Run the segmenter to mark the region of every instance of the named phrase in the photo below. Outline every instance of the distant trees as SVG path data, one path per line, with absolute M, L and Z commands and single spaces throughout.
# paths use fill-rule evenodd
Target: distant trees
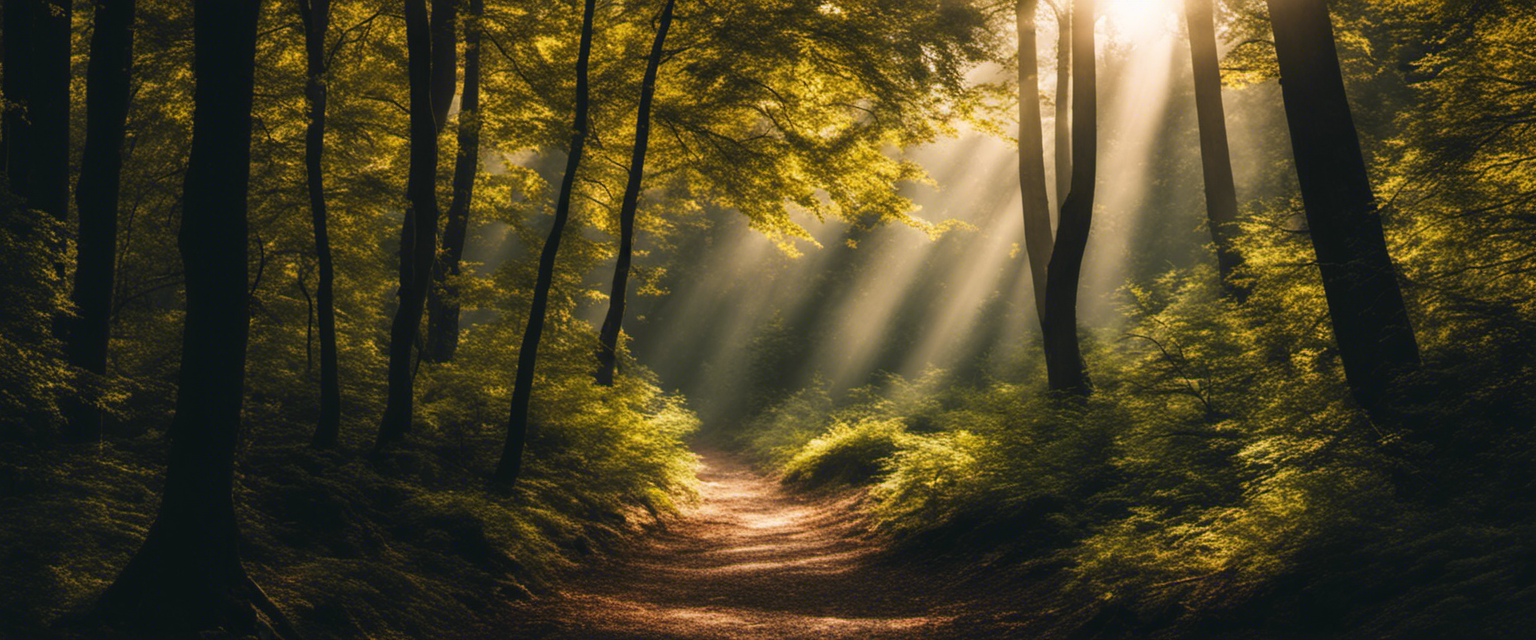
M 1392 394 L 1395 381 L 1419 367 L 1418 348 L 1388 251 L 1377 204 L 1370 183 L 1344 86 L 1326 0 L 1268 0 L 1285 107 L 1308 226 L 1322 280 L 1336 341 L 1352 395 L 1375 420 L 1394 421 Z
M 1076 308 L 1080 270 L 1091 224 L 1097 165 L 1096 82 L 1094 32 L 1095 0 L 1074 0 L 1072 12 L 1073 85 L 1072 160 L 1071 188 L 1061 205 L 1057 233 L 1048 268 L 1046 291 L 1046 306 L 1043 327 L 1048 384 L 1051 391 L 1077 397 L 1087 396 L 1092 390 L 1079 346 Z
M 1238 203 L 1231 163 L 1221 91 L 1221 78 L 1217 55 L 1212 0 L 1185 0 L 1185 12 L 1192 60 L 1208 225 L 1214 243 L 1222 286 L 1229 297 L 1240 302 L 1246 300 L 1249 293 L 1247 287 L 1235 281 L 1234 274 L 1242 263 L 1242 257 L 1236 246 Z
M 482 19 L 484 14 L 484 0 L 469 0 L 469 9 L 464 22 L 464 74 L 457 134 L 457 151 L 452 182 L 452 197 L 443 234 L 440 258 L 434 263 L 433 279 L 427 302 L 428 326 L 421 357 L 428 362 L 444 362 L 452 360 L 458 346 L 460 326 L 460 304 L 458 300 L 458 282 L 468 229 L 468 220 L 479 164 L 482 117 L 480 105 Z
M 569 218 L 576 176 L 588 135 L 589 121 L 589 100 L 588 69 L 592 43 L 595 0 L 585 0 L 577 61 L 574 118 L 564 174 L 557 199 L 553 223 L 539 258 L 538 269 L 526 326 L 520 348 L 512 395 L 507 437 L 493 479 L 498 485 L 509 486 L 521 475 L 523 453 L 530 430 L 530 407 L 537 352 L 544 328 L 546 312 L 562 235 Z
M 86 134 L 76 198 L 79 220 L 77 261 L 72 298 L 77 315 L 70 332 L 68 350 L 70 364 L 100 376 L 106 373 L 115 271 L 118 224 L 118 199 L 121 179 L 122 151 L 129 105 L 135 0 L 96 0 L 86 80 Z M 69 419 L 73 437 L 84 440 L 99 439 L 102 426 L 101 410 L 78 400 Z
M 193 135 L 184 186 L 179 246 L 186 275 L 186 311 L 174 418 L 170 430 L 170 449 L 160 510 L 141 548 L 99 600 L 98 610 L 108 621 L 164 637 L 194 637 L 206 630 L 222 629 L 233 636 L 256 632 L 255 606 L 282 626 L 281 616 L 247 575 L 240 559 L 238 523 L 233 501 L 234 459 L 240 436 L 246 353 L 249 324 L 247 193 L 250 170 L 251 116 L 258 0 L 198 0 L 194 6 L 194 102 Z
M 632 260 L 635 220 L 644 173 L 645 158 L 649 143 L 651 108 L 655 90 L 656 78 L 664 53 L 663 45 L 672 21 L 675 0 L 666 0 L 658 19 L 658 26 L 649 55 L 641 89 L 636 119 L 636 129 L 627 180 L 620 210 L 620 241 L 609 300 L 609 307 L 599 335 L 598 368 L 595 377 L 598 385 L 609 386 L 613 384 L 617 366 L 617 346 L 624 315 L 628 281 Z
M 312 443 L 319 447 L 335 446 L 339 435 L 340 399 L 334 292 L 334 266 L 329 234 L 324 183 L 323 163 L 326 120 L 328 58 L 325 43 L 331 17 L 331 0 L 296 0 L 304 32 L 306 71 L 305 91 L 309 109 L 305 141 L 305 162 L 306 182 L 315 241 L 315 253 L 319 278 L 316 291 L 316 301 L 320 342 L 320 412 Z

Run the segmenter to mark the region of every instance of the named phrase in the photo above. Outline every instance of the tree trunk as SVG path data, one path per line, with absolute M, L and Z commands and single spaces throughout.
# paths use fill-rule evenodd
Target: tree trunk
M 481 21 L 483 13 L 483 0 L 470 0 L 469 14 L 464 27 L 464 75 L 457 136 L 458 147 L 453 178 L 453 196 L 448 210 L 440 259 L 434 264 L 433 281 L 428 300 L 428 328 L 422 359 L 433 362 L 446 362 L 452 360 L 458 346 L 460 309 L 456 279 L 460 271 L 475 180 L 478 170 L 481 118 L 479 103 Z
M 327 96 L 326 76 L 327 72 L 325 40 L 330 20 L 331 0 L 297 0 L 304 26 L 307 74 L 306 95 L 310 109 L 306 136 L 305 159 L 307 183 L 315 241 L 319 280 L 316 293 L 320 342 L 320 415 L 311 443 L 317 447 L 334 447 L 339 436 L 340 396 L 334 301 L 334 270 L 328 230 L 328 221 L 323 178 L 323 162 Z
M 1068 0 L 1062 0 L 1057 12 L 1058 24 L 1057 73 L 1055 93 L 1054 158 L 1057 206 L 1058 210 L 1070 188 L 1072 160 L 1071 131 L 1070 126 L 1072 49 L 1070 40 L 1072 17 Z
M 1019 0 L 1016 5 L 1016 26 L 1018 43 L 1019 127 L 1019 172 L 1026 251 L 1032 278 L 1037 318 L 1043 325 L 1046 313 L 1045 298 L 1047 272 L 1053 242 L 1043 154 L 1043 124 L 1039 100 L 1038 63 L 1036 49 L 1036 17 L 1038 0 Z
M 240 559 L 238 525 L 232 496 L 234 460 L 239 437 L 249 316 L 247 253 L 247 212 L 254 57 L 259 0 L 198 0 L 194 6 L 194 121 L 178 243 L 186 276 L 186 314 L 176 407 L 170 431 L 170 449 L 160 510 L 143 546 L 97 603 L 106 621 L 163 637 L 196 637 L 203 631 L 219 629 L 234 637 L 261 631 L 253 605 L 281 625 L 281 616 L 246 574 Z
M 440 133 L 445 127 L 456 85 L 456 18 L 457 0 L 432 0 L 430 21 L 431 41 L 431 108 L 435 131 Z
M 405 0 L 410 104 L 410 161 L 407 191 L 408 208 L 403 225 L 400 251 L 401 273 L 398 307 L 391 327 L 386 406 L 376 444 L 377 450 L 400 439 L 409 430 L 412 418 L 413 380 L 410 356 L 418 333 L 435 252 L 438 211 L 435 192 L 437 161 L 437 130 L 432 109 L 432 42 L 425 0 Z
M 97 0 L 86 80 L 86 135 L 76 196 L 79 218 L 76 271 L 72 298 L 77 312 L 67 348 L 70 364 L 100 376 L 106 373 L 114 274 L 122 148 L 129 105 L 132 53 L 132 26 L 135 10 L 135 0 Z M 71 409 L 70 428 L 72 436 L 81 440 L 97 440 L 101 437 L 102 417 L 99 409 L 81 402 Z
M 1389 392 L 1398 377 L 1419 368 L 1418 349 L 1385 242 L 1383 229 L 1348 103 L 1325 0 L 1269 0 L 1269 6 L 1285 106 L 1307 220 L 1347 381 L 1356 400 L 1378 421 L 1394 421 Z
M 662 60 L 664 42 L 671 23 L 675 0 L 667 0 L 660 15 L 658 28 L 647 60 L 637 112 L 636 130 L 629 173 L 620 213 L 620 243 L 610 295 L 610 305 L 600 335 L 596 381 L 598 385 L 609 386 L 613 384 L 617 369 L 617 345 L 625 310 L 627 283 L 631 267 L 635 218 L 643 177 L 650 127 L 650 113 L 659 66 Z
M 1049 388 L 1054 392 L 1085 398 L 1091 391 L 1088 374 L 1081 356 L 1077 330 L 1076 306 L 1081 266 L 1091 225 L 1096 175 L 1096 82 L 1094 32 L 1094 0 L 1074 0 L 1073 17 L 1073 107 L 1072 146 L 1074 150 L 1071 186 L 1060 211 L 1057 234 L 1048 269 L 1044 328 L 1044 340 Z
M 1231 163 L 1221 92 L 1221 79 L 1218 64 L 1213 13 L 1211 0 L 1186 0 L 1185 5 L 1191 54 L 1201 149 L 1208 224 L 1216 251 L 1221 282 L 1226 296 L 1241 303 L 1248 298 L 1248 288 L 1234 281 L 1234 274 L 1242 263 L 1242 257 L 1236 247 L 1238 205 Z
M 71 2 L 67 0 L 7 0 L 4 4 L 3 94 L 6 100 L 13 103 L 4 114 L 4 162 L 12 192 L 24 199 L 27 207 L 44 212 L 62 221 L 68 216 L 70 106 Z
M 574 183 L 588 132 L 588 63 L 591 46 L 595 5 L 595 0 L 585 0 L 576 73 L 575 115 L 567 163 L 558 198 L 552 227 L 542 250 L 526 328 L 521 345 L 513 389 L 507 439 L 493 479 L 494 483 L 509 488 L 521 473 L 523 451 L 529 432 L 529 413 L 534 372 L 560 240 L 568 219 Z

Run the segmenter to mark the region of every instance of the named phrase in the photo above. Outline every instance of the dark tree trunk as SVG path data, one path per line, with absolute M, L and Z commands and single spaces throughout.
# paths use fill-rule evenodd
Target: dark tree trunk
M 643 176 L 650 129 L 650 113 L 658 70 L 663 57 L 663 46 L 672 18 L 675 0 L 667 0 L 660 15 L 658 28 L 647 60 L 637 112 L 636 130 L 627 183 L 620 211 L 620 242 L 610 296 L 610 305 L 600 332 L 600 342 L 597 354 L 598 367 L 595 377 L 598 385 L 612 386 L 617 370 L 617 346 L 625 310 L 627 285 L 632 259 L 634 225 Z
M 1048 268 L 1044 338 L 1049 389 L 1054 392 L 1085 398 L 1092 390 L 1080 350 L 1076 311 L 1081 266 L 1091 226 L 1096 174 L 1096 82 L 1094 34 L 1094 0 L 1075 0 L 1073 7 L 1073 149 L 1071 185 L 1060 212 L 1056 240 Z
M 458 346 L 460 309 L 456 279 L 460 271 L 475 180 L 478 170 L 481 119 L 479 103 L 481 21 L 483 13 L 483 0 L 470 0 L 469 11 L 464 27 L 464 75 L 457 134 L 458 146 L 453 178 L 453 195 L 447 215 L 440 259 L 434 264 L 433 281 L 427 304 L 428 328 L 422 359 L 433 362 L 446 362 L 452 360 Z
M 458 0 L 432 0 L 430 21 L 431 41 L 431 109 L 435 130 L 440 133 L 446 124 L 456 85 L 456 13 Z
M 542 250 L 526 328 L 521 345 L 513 389 L 507 439 L 493 479 L 495 483 L 504 487 L 512 486 L 521 473 L 523 452 L 529 432 L 529 413 L 535 366 L 561 237 L 568 219 L 574 184 L 588 132 L 588 63 L 591 46 L 595 5 L 595 0 L 585 0 L 576 73 L 575 113 L 568 158 L 557 201 L 552 228 Z
M 67 346 L 70 364 L 100 376 L 106 373 L 114 273 L 122 150 L 130 95 L 134 0 L 97 0 L 86 80 L 86 135 L 76 196 L 79 218 L 76 270 L 72 297 L 77 313 Z M 71 409 L 70 424 L 72 436 L 82 440 L 96 440 L 101 436 L 102 417 L 98 408 L 81 403 Z
M 1053 242 L 1043 154 L 1043 123 L 1039 101 L 1038 63 L 1036 49 L 1036 17 L 1038 0 L 1020 0 L 1016 5 L 1016 24 L 1018 44 L 1019 124 L 1019 171 L 1026 252 L 1032 277 L 1037 318 L 1043 325 L 1046 313 L 1045 296 L 1048 266 Z
M 297 0 L 305 30 L 306 67 L 307 71 L 306 96 L 310 110 L 306 136 L 305 159 L 307 184 L 315 241 L 319 280 L 316 293 L 320 342 L 320 413 L 312 444 L 318 447 L 335 447 L 339 437 L 340 397 L 334 302 L 334 269 L 328 229 L 328 220 L 323 177 L 323 162 L 327 96 L 325 40 L 330 21 L 331 0 Z
M 1192 61 L 1208 222 L 1217 256 L 1222 286 L 1227 296 L 1239 302 L 1245 301 L 1249 293 L 1247 287 L 1234 281 L 1234 274 L 1242 263 L 1242 257 L 1236 247 L 1238 203 L 1231 163 L 1221 92 L 1221 79 L 1218 64 L 1213 13 L 1211 0 L 1186 0 L 1185 5 Z
M 254 60 L 258 0 L 198 0 L 195 4 L 194 121 L 178 243 L 186 276 L 186 312 L 179 383 L 162 502 L 144 544 L 101 598 L 98 610 L 107 621 L 164 637 L 197 637 L 201 631 L 219 629 L 235 637 L 259 631 L 254 607 L 281 622 L 281 616 L 246 574 L 240 559 L 238 525 L 232 494 L 235 451 L 239 440 L 249 313 L 247 253 L 247 211 Z
M 376 445 L 381 448 L 398 440 L 409 430 L 412 418 L 413 386 L 411 355 L 418 333 L 435 252 L 438 211 L 435 192 L 437 161 L 437 131 L 432 110 L 432 46 L 426 0 L 405 0 L 410 104 L 410 162 L 407 191 L 408 208 L 405 218 L 400 249 L 401 275 L 398 307 L 391 327 L 386 405 Z
M 3 93 L 6 100 L 15 103 L 4 114 L 4 162 L 12 192 L 24 199 L 27 207 L 45 212 L 62 221 L 68 216 L 70 82 L 71 26 L 71 2 L 67 0 L 5 0 L 4 7 Z
M 1419 368 L 1418 349 L 1385 242 L 1383 229 L 1348 103 L 1325 0 L 1269 0 L 1269 6 L 1285 106 L 1307 220 L 1347 381 L 1356 400 L 1378 421 L 1394 421 L 1390 391 L 1396 379 Z
M 1070 188 L 1072 160 L 1071 131 L 1070 126 L 1072 49 L 1071 44 L 1071 11 L 1068 0 L 1062 0 L 1057 12 L 1058 28 L 1057 75 L 1055 92 L 1054 159 L 1057 206 L 1058 210 Z

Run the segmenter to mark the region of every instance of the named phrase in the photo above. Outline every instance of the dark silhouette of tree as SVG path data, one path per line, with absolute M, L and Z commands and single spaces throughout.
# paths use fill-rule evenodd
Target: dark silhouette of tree
M 1327 6 L 1324 0 L 1268 1 L 1283 95 L 1306 216 L 1347 381 L 1355 399 L 1378 421 L 1392 421 L 1391 388 L 1399 376 L 1417 370 L 1420 361 L 1417 345 L 1385 241 L 1379 211 L 1371 187 L 1345 90 Z
M 1036 51 L 1036 16 L 1039 0 L 1019 0 L 1016 5 L 1016 27 L 1018 43 L 1019 127 L 1019 171 L 1026 251 L 1034 287 L 1037 318 L 1043 325 L 1046 313 L 1045 297 L 1047 273 L 1053 242 L 1043 152 L 1043 123 L 1039 101 L 1038 61 Z
M 4 131 L 0 141 L 4 146 L 3 159 L 11 190 L 25 201 L 27 207 L 44 212 L 62 221 L 68 214 L 69 148 L 71 2 L 67 0 L 8 0 L 4 3 L 3 94 L 9 104 L 3 119 Z
M 247 575 L 240 559 L 239 527 L 233 502 L 234 458 L 239 441 L 249 320 L 247 194 L 250 171 L 251 113 L 258 0 L 198 0 L 194 6 L 194 98 L 193 135 L 183 191 L 183 208 L 178 243 L 186 276 L 186 311 L 175 413 L 170 430 L 170 448 L 160 509 L 144 543 L 97 604 L 105 621 L 162 637 L 196 637 L 203 631 L 220 629 L 235 637 L 259 631 L 254 607 L 283 629 L 282 616 Z
M 1081 265 L 1091 225 L 1096 175 L 1097 109 L 1094 34 L 1095 0 L 1074 0 L 1072 29 L 1073 67 L 1072 178 L 1069 192 L 1061 206 L 1056 237 L 1048 268 L 1046 294 L 1046 310 L 1043 327 L 1048 383 L 1050 391 L 1082 397 L 1092 392 L 1088 375 L 1081 355 L 1077 329 L 1076 307 Z
M 658 70 L 664 54 L 663 45 L 672 20 L 675 0 L 667 0 L 659 16 L 658 28 L 648 57 L 642 84 L 637 114 L 635 137 L 628 177 L 620 212 L 620 242 L 609 301 L 610 305 L 600 332 L 600 345 L 597 353 L 598 363 L 595 382 L 604 386 L 612 386 L 617 368 L 617 345 L 624 316 L 627 284 L 631 267 L 635 218 L 644 172 L 645 157 L 649 140 L 651 107 Z
M 422 358 L 433 363 L 451 361 L 458 347 L 460 306 L 457 299 L 458 287 L 454 279 L 460 274 L 475 180 L 479 165 L 479 150 L 482 121 L 479 104 L 480 72 L 481 22 L 484 11 L 483 0 L 470 0 L 468 14 L 464 26 L 464 74 L 457 135 L 458 147 L 453 177 L 453 193 L 447 215 L 440 256 L 434 267 L 432 284 L 427 302 L 428 326 Z
M 434 112 L 432 34 L 425 0 L 405 0 L 410 106 L 410 162 L 407 189 L 408 208 L 401 233 L 399 305 L 391 325 L 386 406 L 376 444 L 380 448 L 400 439 L 410 428 L 414 396 L 411 354 L 419 329 L 436 249 L 436 232 L 439 216 L 435 191 L 437 163 L 437 126 Z
M 315 242 L 319 281 L 317 285 L 316 300 L 320 342 L 320 414 L 312 442 L 317 447 L 334 447 L 339 435 L 340 399 L 334 295 L 334 269 L 328 229 L 328 221 L 323 174 L 324 143 L 326 120 L 328 57 L 324 44 L 331 17 L 331 0 L 297 0 L 305 36 L 306 70 L 306 96 L 309 106 L 309 117 L 305 141 L 305 168 Z
M 1249 292 L 1246 287 L 1234 281 L 1234 273 L 1242 265 L 1242 257 L 1236 246 L 1238 204 L 1231 163 L 1221 91 L 1221 77 L 1218 65 L 1212 4 L 1211 0 L 1185 0 L 1185 8 L 1192 62 L 1208 222 L 1216 252 L 1222 285 L 1227 296 L 1239 302 L 1246 300 Z
M 1054 156 L 1056 196 L 1058 209 L 1070 189 L 1071 173 L 1071 140 L 1070 119 L 1071 96 L 1070 92 L 1072 51 L 1071 42 L 1071 9 L 1069 0 L 1060 0 L 1059 4 L 1052 2 L 1057 17 L 1058 31 L 1057 60 L 1054 114 Z
M 96 0 L 86 80 L 86 135 L 76 196 L 79 219 L 77 261 L 72 298 L 77 313 L 67 345 L 70 364 L 100 376 L 106 373 L 115 267 L 122 152 L 130 95 L 133 31 L 135 0 Z M 98 409 L 81 401 L 71 410 L 70 423 L 73 438 L 93 441 L 101 436 L 102 416 Z
M 515 482 L 521 472 L 523 451 L 530 431 L 529 411 L 538 348 L 545 321 L 545 316 L 561 237 L 569 216 L 570 206 L 576 176 L 588 132 L 589 119 L 588 70 L 596 0 L 585 0 L 576 71 L 575 113 L 567 162 L 558 197 L 552 226 L 541 253 L 528 319 L 519 354 L 513 389 L 507 439 L 493 479 L 499 485 L 506 487 Z
M 431 0 L 431 108 L 436 131 L 441 132 L 446 124 L 457 80 L 456 57 L 456 15 L 458 0 Z

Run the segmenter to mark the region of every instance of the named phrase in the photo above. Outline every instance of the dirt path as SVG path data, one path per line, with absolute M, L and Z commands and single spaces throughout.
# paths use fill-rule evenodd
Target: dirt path
M 966 610 L 942 577 L 875 561 L 876 544 L 860 537 L 850 503 L 794 495 L 726 453 L 702 451 L 702 503 L 638 551 L 571 579 L 560 593 L 522 608 L 514 637 L 569 639 L 641 638 L 663 639 L 927 638 L 958 635 L 955 612 Z M 978 630 L 974 618 L 963 624 L 965 637 L 1007 636 L 1008 625 Z

